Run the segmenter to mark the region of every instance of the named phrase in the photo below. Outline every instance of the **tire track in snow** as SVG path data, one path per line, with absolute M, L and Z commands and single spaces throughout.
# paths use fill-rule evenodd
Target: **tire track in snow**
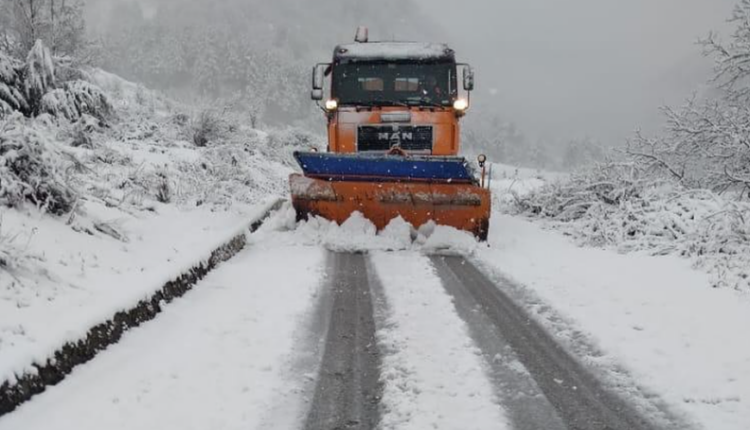
M 427 257 L 411 252 L 385 253 L 379 252 L 372 255 L 372 261 L 382 285 L 382 291 L 376 291 L 376 296 L 381 296 L 387 307 L 382 314 L 376 313 L 378 328 L 378 340 L 383 354 L 381 376 L 384 385 L 381 403 L 381 425 L 383 429 L 459 429 L 466 430 L 509 429 L 508 420 L 496 397 L 480 352 L 473 343 L 466 326 L 457 313 L 450 297 L 443 287 Z
M 328 264 L 330 280 L 328 287 L 333 306 L 321 306 L 321 312 L 330 312 L 325 335 L 326 340 L 315 393 L 305 426 L 305 430 L 324 430 L 337 429 L 370 430 L 376 428 L 379 420 L 379 402 L 381 395 L 381 385 L 379 381 L 380 356 L 375 337 L 375 324 L 373 314 L 373 305 L 367 267 L 364 254 L 328 253 Z
M 515 430 L 564 430 L 568 428 L 562 420 L 553 406 L 546 398 L 533 378 L 519 361 L 510 344 L 505 340 L 502 331 L 482 309 L 482 304 L 477 301 L 468 288 L 464 288 L 461 280 L 447 264 L 445 257 L 435 256 L 430 258 L 446 289 L 453 297 L 459 316 L 468 324 L 472 337 L 482 350 L 485 361 L 489 366 L 496 394 L 507 410 Z
M 492 340 L 479 342 L 486 354 L 497 347 L 492 342 L 507 342 L 512 348 L 514 353 L 533 378 L 549 402 L 556 410 L 567 428 L 579 430 L 649 430 L 655 427 L 622 399 L 606 390 L 599 381 L 580 364 L 540 326 L 472 264 L 462 257 L 433 256 L 432 260 L 448 290 L 457 294 L 457 304 L 465 307 L 473 302 L 503 336 L 504 340 Z M 527 428 L 522 421 L 528 418 L 528 414 L 516 410 L 513 416 L 517 428 Z M 496 372 L 505 372 L 501 367 L 494 366 Z M 467 320 L 470 324 L 478 322 L 472 318 Z M 481 327 L 472 327 L 475 334 Z M 461 313 L 466 314 L 471 309 L 464 309 Z

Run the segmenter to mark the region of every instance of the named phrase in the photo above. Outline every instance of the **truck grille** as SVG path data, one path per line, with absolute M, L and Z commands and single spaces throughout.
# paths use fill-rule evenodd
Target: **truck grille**
M 377 151 L 387 151 L 396 145 L 407 151 L 431 152 L 433 145 L 433 126 L 359 126 L 358 131 L 358 152 Z

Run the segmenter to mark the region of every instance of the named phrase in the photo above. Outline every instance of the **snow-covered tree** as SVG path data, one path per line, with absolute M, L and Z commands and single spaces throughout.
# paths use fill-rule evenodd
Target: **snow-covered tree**
M 83 15 L 83 1 L 59 0 L 48 0 L 48 4 L 50 28 L 49 42 L 51 51 L 54 55 L 76 55 L 86 44 L 85 31 L 85 21 Z
M 725 90 L 727 97 L 735 100 L 742 99 L 747 100 L 750 95 L 750 0 L 741 0 L 735 8 L 729 22 L 734 23 L 736 27 L 728 43 L 721 42 L 716 33 L 710 33 L 708 37 L 701 42 L 707 55 L 713 57 L 715 61 L 715 73 L 714 80 L 720 88 Z
M 34 45 L 27 55 L 24 73 L 24 87 L 31 109 L 34 113 L 38 113 L 42 97 L 55 85 L 55 68 L 53 59 L 49 50 L 40 38 Z
M 73 55 L 85 45 L 85 28 L 83 14 L 83 2 L 78 0 L 0 0 L 0 15 L 4 17 L 0 24 L 0 37 L 3 41 L 2 46 L 20 58 L 31 50 L 38 40 L 42 40 L 50 48 L 53 55 Z
M 681 108 L 663 108 L 667 121 L 667 133 L 661 136 L 649 137 L 638 134 L 629 145 L 627 154 L 653 174 L 678 181 L 685 186 L 693 188 L 707 188 L 721 193 L 732 191 L 750 198 L 750 0 L 740 0 L 730 21 L 737 25 L 728 43 L 721 42 L 715 34 L 710 34 L 703 44 L 707 55 L 713 56 L 715 63 L 715 74 L 713 80 L 719 91 L 712 99 L 704 100 L 693 97 Z
M 231 100 L 235 105 L 244 107 L 254 124 L 292 121 L 306 119 L 315 110 L 309 99 L 309 81 L 310 65 L 330 57 L 332 47 L 337 43 L 351 39 L 357 25 L 367 22 L 385 38 L 397 37 L 413 40 L 418 28 L 429 28 L 423 17 L 418 16 L 411 0 L 392 0 L 370 4 L 345 0 L 319 0 L 313 5 L 307 0 L 226 0 L 219 2 L 208 0 L 156 0 L 149 3 L 152 8 L 147 20 L 136 2 L 124 2 L 114 7 L 109 25 L 104 26 L 105 67 L 127 78 L 183 96 Z M 408 25 L 392 19 L 391 7 L 397 8 Z

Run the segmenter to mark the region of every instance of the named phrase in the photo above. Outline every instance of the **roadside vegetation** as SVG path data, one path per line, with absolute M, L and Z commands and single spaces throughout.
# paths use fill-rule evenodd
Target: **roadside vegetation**
M 664 107 L 665 132 L 658 136 L 635 135 L 624 149 L 611 154 L 607 159 L 578 170 L 566 179 L 552 183 L 524 196 L 516 196 L 513 210 L 519 213 L 548 220 L 583 244 L 612 247 L 624 252 L 643 251 L 655 254 L 678 254 L 693 258 L 697 266 L 708 270 L 715 275 L 715 286 L 750 291 L 750 79 L 747 64 L 750 57 L 750 0 L 741 0 L 731 18 L 736 28 L 727 42 L 713 33 L 701 42 L 706 55 L 715 61 L 715 73 L 711 83 L 713 90 L 707 98 L 692 97 L 681 107 Z
M 236 204 L 252 204 L 270 196 L 285 193 L 285 178 L 292 169 L 292 151 L 319 145 L 316 135 L 292 128 L 267 128 L 259 130 L 249 111 L 232 100 L 219 97 L 203 98 L 194 103 L 179 102 L 160 93 L 102 70 L 102 45 L 87 38 L 83 2 L 50 0 L 0 0 L 0 226 L 3 212 L 12 209 L 36 217 L 35 213 L 53 217 L 63 226 L 88 235 L 105 235 L 124 241 L 129 240 L 118 226 L 104 221 L 88 206 L 107 207 L 113 217 L 118 213 L 158 212 L 161 204 L 175 205 L 186 209 L 208 206 L 217 210 L 230 210 Z M 0 273 L 20 269 L 21 245 L 32 232 L 6 229 L 0 231 Z

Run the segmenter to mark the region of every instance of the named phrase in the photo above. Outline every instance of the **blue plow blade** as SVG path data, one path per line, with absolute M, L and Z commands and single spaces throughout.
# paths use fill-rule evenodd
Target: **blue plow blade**
M 384 155 L 342 154 L 309 152 L 295 152 L 294 156 L 307 177 L 333 181 L 399 182 L 456 183 L 465 184 L 474 182 L 474 178 L 464 157 L 412 156 Z

